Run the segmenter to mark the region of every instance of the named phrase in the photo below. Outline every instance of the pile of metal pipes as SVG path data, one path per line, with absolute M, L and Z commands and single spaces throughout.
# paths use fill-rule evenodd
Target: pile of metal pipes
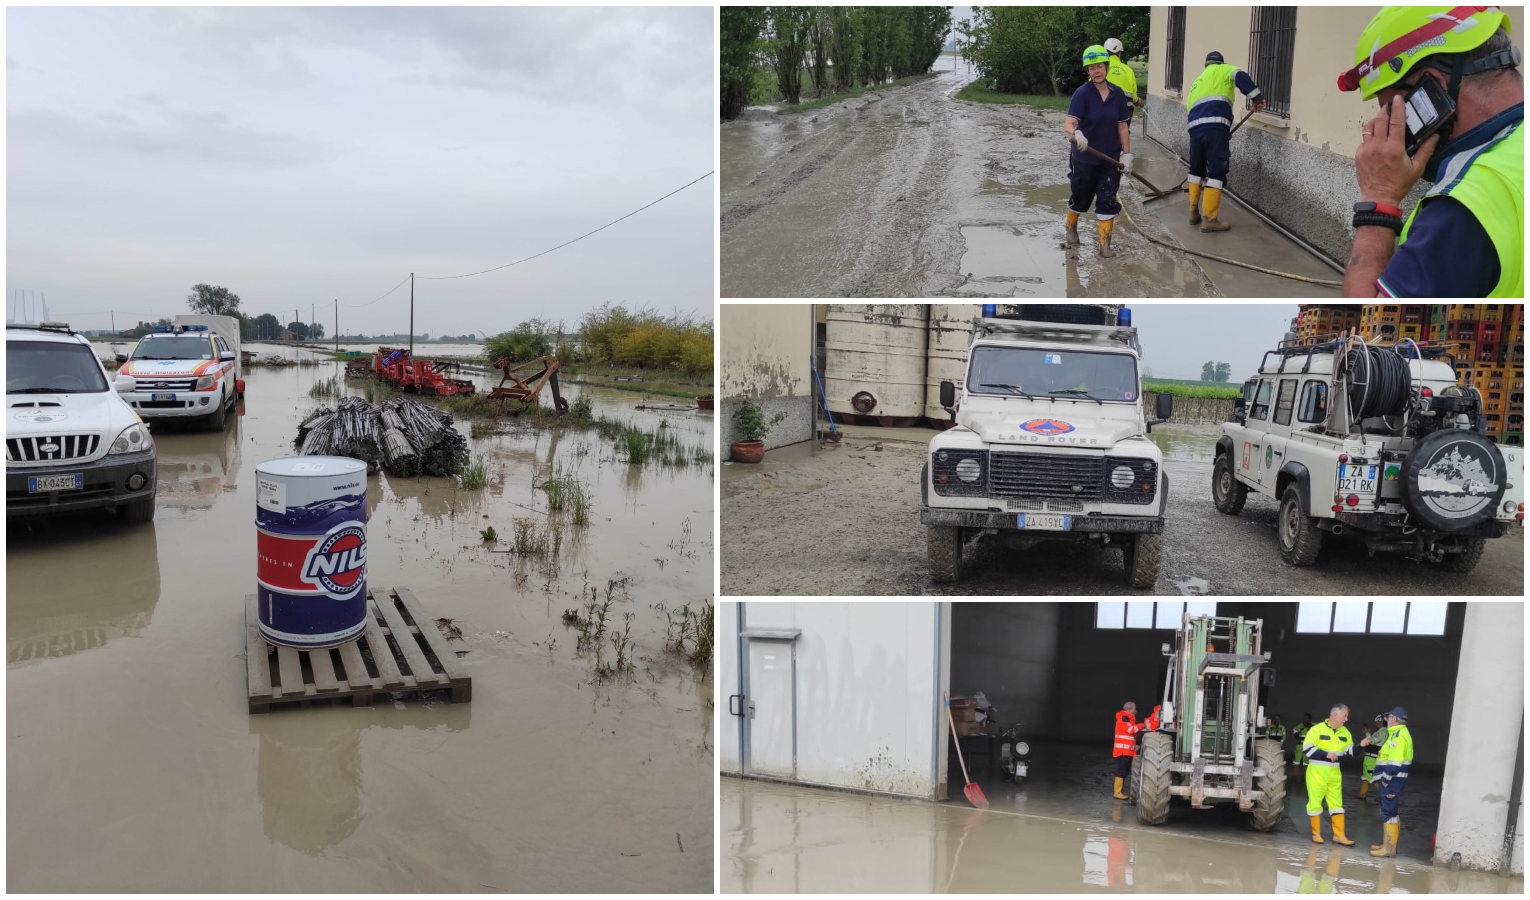
M 300 423 L 295 446 L 303 455 L 333 455 L 354 458 L 368 463 L 370 472 L 379 468 L 396 477 L 413 477 L 417 475 L 454 476 L 467 461 L 469 454 L 466 440 L 452 425 L 452 415 L 429 404 L 405 398 L 395 398 L 375 405 L 357 397 L 348 397 L 340 400 L 335 409 L 320 407 Z

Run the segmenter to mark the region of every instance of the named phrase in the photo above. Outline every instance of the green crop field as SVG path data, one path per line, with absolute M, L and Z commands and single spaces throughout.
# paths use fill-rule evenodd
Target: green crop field
M 1210 383 L 1197 381 L 1170 379 L 1155 379 L 1143 379 L 1142 384 L 1144 391 L 1149 391 L 1193 398 L 1230 399 L 1241 396 L 1241 386 L 1224 383 Z

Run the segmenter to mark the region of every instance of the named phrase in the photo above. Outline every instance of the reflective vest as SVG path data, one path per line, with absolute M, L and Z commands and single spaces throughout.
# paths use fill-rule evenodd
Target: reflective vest
M 1409 215 L 1399 239 L 1399 246 L 1407 240 L 1413 219 L 1430 196 L 1450 196 L 1465 206 L 1486 231 L 1496 250 L 1500 266 L 1500 280 L 1487 296 L 1523 298 L 1524 294 L 1523 261 L 1524 238 L 1523 177 L 1524 148 L 1522 123 L 1514 123 L 1486 144 L 1451 156 L 1441 165 L 1439 178 Z
M 1133 713 L 1122 710 L 1117 713 L 1112 757 L 1131 756 L 1136 756 L 1136 734 L 1142 729 L 1136 722 Z
M 1283 744 L 1286 737 L 1286 727 L 1282 724 L 1273 724 L 1267 727 L 1267 738 Z
M 1353 743 L 1349 731 L 1343 725 L 1333 729 L 1325 720 L 1312 725 L 1306 733 L 1303 744 L 1303 751 L 1310 765 L 1337 767 L 1340 763 L 1327 759 L 1327 754 L 1332 753 L 1342 756 L 1350 754 L 1353 749 Z
M 1377 758 L 1375 773 L 1378 778 L 1384 781 L 1389 781 L 1393 778 L 1406 779 L 1413 759 L 1413 744 L 1408 727 L 1403 723 L 1388 730 L 1387 737 Z
M 1213 64 L 1208 66 L 1194 82 L 1186 98 L 1186 107 L 1189 114 L 1187 129 L 1193 129 L 1199 125 L 1218 123 L 1230 128 L 1232 124 L 1232 112 L 1235 87 L 1234 78 L 1237 68 L 1229 64 Z
M 1108 72 L 1106 78 L 1107 82 L 1120 88 L 1132 103 L 1137 103 L 1137 83 L 1134 71 L 1113 54 L 1110 59 Z

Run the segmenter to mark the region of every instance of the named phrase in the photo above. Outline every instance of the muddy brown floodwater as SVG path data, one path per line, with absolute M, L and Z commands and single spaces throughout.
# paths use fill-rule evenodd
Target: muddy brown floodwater
M 1021 551 L 1011 550 L 1002 536 L 983 536 L 966 551 L 969 574 L 958 584 L 931 584 L 927 572 L 925 527 L 920 524 L 920 474 L 933 430 L 846 427 L 843 444 L 822 448 L 812 441 L 770 451 L 760 465 L 725 464 L 721 481 L 720 544 L 721 593 L 726 596 L 787 595 L 1043 595 L 1140 593 L 1125 584 L 1120 550 L 1070 542 L 1046 542 Z M 1160 578 L 1152 592 L 1161 595 L 1243 594 L 1316 595 L 1524 595 L 1524 528 L 1514 526 L 1506 537 L 1489 541 L 1481 563 L 1464 577 L 1394 554 L 1369 555 L 1360 541 L 1327 536 L 1315 566 L 1298 568 L 1283 562 L 1276 541 L 1277 502 L 1251 493 L 1240 517 L 1218 514 L 1210 498 L 1212 456 L 1219 427 L 1214 425 L 1158 425 L 1150 435 L 1164 452 L 1169 487 Z
M 1373 858 L 1359 847 L 1289 845 L 1262 835 L 1209 837 L 1168 826 L 1136 826 L 1132 812 L 1119 803 L 1104 821 L 1080 818 L 1057 804 L 996 804 L 987 812 L 963 805 L 875 797 L 724 777 L 720 787 L 720 880 L 723 893 L 1077 893 L 1106 891 L 1160 893 L 1524 893 L 1524 879 L 1445 869 L 1411 861 Z
M 1064 113 L 1025 106 L 975 103 L 954 99 L 973 75 L 949 69 L 919 83 L 873 92 L 817 110 L 790 114 L 756 107 L 721 127 L 720 284 L 723 297 L 1133 297 L 1282 296 L 1315 293 L 1305 284 L 1197 259 L 1147 242 L 1129 221 L 1118 225 L 1113 242 L 1117 258 L 1100 259 L 1090 214 L 1084 224 L 1085 246 L 1074 255 L 1064 252 L 1063 224 L 1068 198 L 1068 154 L 1062 133 Z M 1148 209 L 1138 188 L 1124 185 L 1120 194 L 1130 216 L 1160 239 L 1309 277 L 1335 279 L 1334 272 L 1248 214 L 1228 207 L 1236 241 L 1219 241 L 1156 221 L 1160 214 L 1178 222 L 1185 201 L 1165 199 Z M 1184 168 L 1141 135 L 1135 124 L 1132 138 L 1144 175 L 1165 189 L 1183 178 Z
M 665 610 L 707 602 L 712 595 L 712 464 L 631 466 L 593 431 L 527 432 L 470 440 L 474 451 L 490 454 L 495 476 L 483 491 L 459 490 L 451 479 L 372 477 L 369 487 L 369 581 L 374 587 L 409 586 L 432 616 L 455 619 L 469 651 L 459 662 L 475 682 L 471 704 L 401 701 L 359 710 L 340 705 L 247 714 L 242 597 L 255 589 L 254 465 L 288 454 L 313 381 L 337 372 L 330 362 L 317 368 L 254 369 L 247 375 L 247 403 L 236 425 L 219 435 L 155 425 L 160 484 L 154 523 L 127 529 L 101 515 L 32 527 L 12 524 L 7 533 L 7 887 L 13 891 L 601 891 L 710 892 L 713 872 L 712 682 L 664 653 Z M 489 551 L 478 534 L 487 524 L 509 534 L 513 517 L 547 518 L 546 498 L 533 484 L 555 465 L 588 483 L 595 499 L 588 528 L 568 528 L 557 566 Z M 630 579 L 611 615 L 618 625 L 629 612 L 637 659 L 634 683 L 602 684 L 561 618 L 590 588 Z M 596 413 L 653 429 L 662 415 L 633 409 L 642 395 L 575 386 L 568 395 L 590 394 Z M 662 413 L 683 445 L 711 447 L 710 413 Z

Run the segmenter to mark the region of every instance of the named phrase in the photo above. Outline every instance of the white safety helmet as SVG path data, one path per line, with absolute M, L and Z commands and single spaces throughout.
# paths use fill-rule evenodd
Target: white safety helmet
M 1110 38 L 1105 41 L 1103 46 L 1110 52 L 1114 54 L 1118 54 L 1122 52 L 1124 48 L 1121 42 L 1116 38 Z

